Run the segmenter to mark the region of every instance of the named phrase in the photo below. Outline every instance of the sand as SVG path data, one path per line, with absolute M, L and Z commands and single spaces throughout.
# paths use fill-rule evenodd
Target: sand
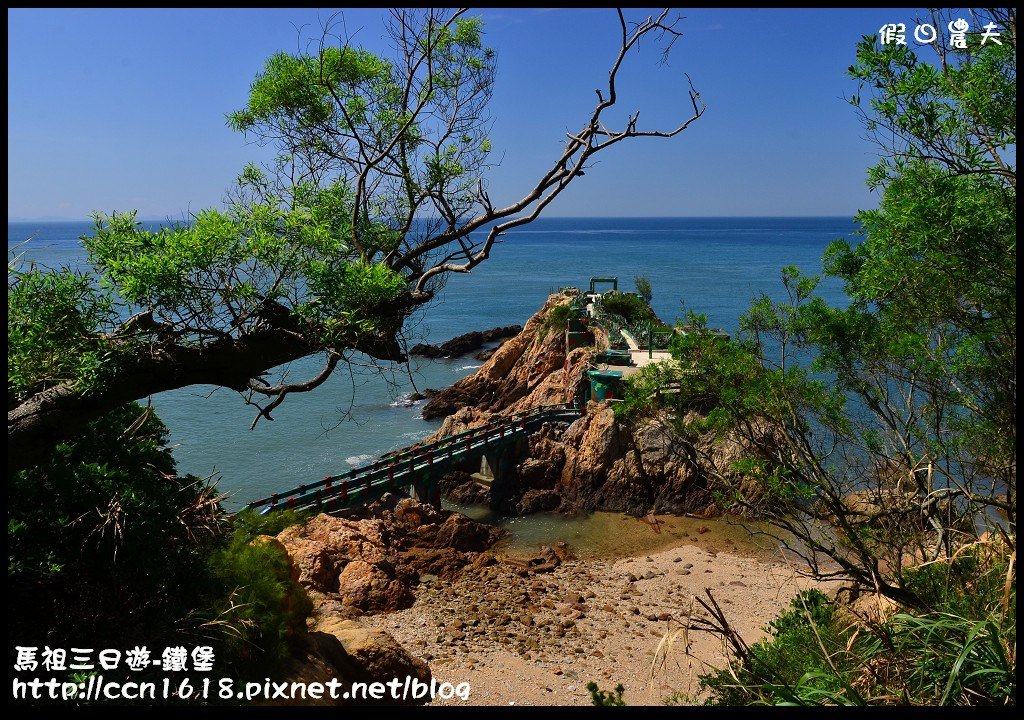
M 685 693 L 684 702 L 697 702 L 697 674 L 725 665 L 727 654 L 718 636 L 692 630 L 685 638 L 679 632 L 686 614 L 700 610 L 692 600 L 709 589 L 748 644 L 765 635 L 764 628 L 800 589 L 822 585 L 800 575 L 795 568 L 776 559 L 719 551 L 710 543 L 680 542 L 674 546 L 628 558 L 568 560 L 551 572 L 520 577 L 512 563 L 501 563 L 449 582 L 425 576 L 418 587 L 416 604 L 407 610 L 363 618 L 369 625 L 386 630 L 413 654 L 427 661 L 437 682 L 470 683 L 469 698 L 434 699 L 431 705 L 591 705 L 587 682 L 595 681 L 602 690 L 611 690 L 620 682 L 625 688 L 623 699 L 629 705 L 660 705 L 674 693 Z

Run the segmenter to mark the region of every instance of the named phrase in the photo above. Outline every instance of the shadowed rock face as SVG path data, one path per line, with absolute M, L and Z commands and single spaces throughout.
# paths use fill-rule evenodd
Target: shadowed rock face
M 600 510 L 619 511 L 641 516 L 651 512 L 717 514 L 721 511 L 713 497 L 715 473 L 728 473 L 731 463 L 744 456 L 744 447 L 728 439 L 717 441 L 709 435 L 691 447 L 674 437 L 667 418 L 656 418 L 628 426 L 615 420 L 610 404 L 590 403 L 587 415 L 570 425 L 547 425 L 529 439 L 529 450 L 518 463 L 511 478 L 503 478 L 500 488 L 482 489 L 464 472 L 450 474 L 443 483 L 443 493 L 455 503 L 484 504 L 509 515 L 556 509 L 569 512 Z M 435 392 L 423 412 L 425 418 L 445 416 L 441 429 L 426 441 L 434 441 L 484 424 L 494 418 L 538 406 L 569 401 L 593 361 L 594 349 L 579 347 L 566 355 L 564 333 L 548 329 L 544 319 L 554 307 L 568 302 L 568 298 L 554 294 L 515 337 L 505 342 L 476 373 L 443 390 Z M 742 483 L 746 498 L 756 498 L 760 490 L 751 483 Z
M 314 683 L 328 684 L 333 680 L 346 684 L 356 682 L 387 682 L 394 678 L 412 677 L 424 683 L 430 683 L 431 673 L 428 663 L 411 655 L 387 632 L 366 627 L 355 620 L 320 614 L 315 617 L 309 632 L 296 647 L 281 669 L 283 680 L 288 683 L 300 683 L 307 687 Z M 340 691 L 335 699 L 325 692 L 319 698 L 298 696 L 284 700 L 273 701 L 274 705 L 310 705 L 333 706 L 359 703 L 362 698 L 348 699 Z M 386 694 L 376 704 L 403 704 Z M 422 704 L 424 700 L 410 700 L 408 704 Z

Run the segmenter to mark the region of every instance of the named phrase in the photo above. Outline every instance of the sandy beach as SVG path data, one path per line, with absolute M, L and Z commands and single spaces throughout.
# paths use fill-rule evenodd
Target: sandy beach
M 696 675 L 711 666 L 722 667 L 727 656 L 719 637 L 693 631 L 684 639 L 678 631 L 688 612 L 700 613 L 692 598 L 709 588 L 748 644 L 765 635 L 763 629 L 799 590 L 816 585 L 779 559 L 740 549 L 706 529 L 707 536 L 666 538 L 672 544 L 654 551 L 616 559 L 569 559 L 550 572 L 520 576 L 514 563 L 502 562 L 468 572 L 452 583 L 425 576 L 417 588 L 415 606 L 400 612 L 364 617 L 365 623 L 387 631 L 411 653 L 427 661 L 438 682 L 469 683 L 472 688 L 467 702 L 457 698 L 433 700 L 435 705 L 590 705 L 592 700 L 585 686 L 593 680 L 605 691 L 621 683 L 625 689 L 623 699 L 629 705 L 660 705 L 673 692 L 697 693 Z M 676 639 L 673 643 L 663 642 L 667 635 Z

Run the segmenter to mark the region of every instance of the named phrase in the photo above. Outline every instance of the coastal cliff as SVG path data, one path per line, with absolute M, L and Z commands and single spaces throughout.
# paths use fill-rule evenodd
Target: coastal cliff
M 447 497 L 456 502 L 487 503 L 503 513 L 518 514 L 555 509 L 563 512 L 618 511 L 641 516 L 651 512 L 713 516 L 722 511 L 714 496 L 716 475 L 729 472 L 731 464 L 746 454 L 746 448 L 730 439 L 700 438 L 695 447 L 681 442 L 672 432 L 667 417 L 626 424 L 616 419 L 610 401 L 588 403 L 585 415 L 571 424 L 557 423 L 545 425 L 531 437 L 511 476 L 489 491 L 476 484 L 468 473 L 452 473 L 442 485 Z M 435 395 L 424 408 L 424 417 L 447 416 L 441 428 L 428 441 L 435 441 L 481 425 L 500 417 L 536 407 L 571 401 L 594 361 L 597 348 L 585 347 L 566 352 L 566 332 L 555 329 L 549 318 L 553 309 L 571 301 L 565 295 L 552 295 L 516 336 L 510 339 L 476 372 Z M 750 496 L 757 494 L 757 486 L 747 481 L 742 488 Z M 598 330 L 598 346 L 603 341 Z

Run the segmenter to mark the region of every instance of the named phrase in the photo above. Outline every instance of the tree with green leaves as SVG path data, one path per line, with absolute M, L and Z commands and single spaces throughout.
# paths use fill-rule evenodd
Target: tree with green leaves
M 752 455 L 719 480 L 727 487 L 739 475 L 757 478 L 766 493 L 756 498 L 757 509 L 784 532 L 778 537 L 805 560 L 816 577 L 852 580 L 857 587 L 882 593 L 911 609 L 926 610 L 928 599 L 913 582 L 921 563 L 948 561 L 986 532 L 1003 536 L 1010 549 L 1015 548 L 1016 384 L 1015 11 L 995 10 L 973 15 L 974 28 L 960 49 L 943 32 L 931 52 L 865 37 L 849 72 L 862 86 L 851 101 L 884 151 L 878 165 L 869 171 L 869 185 L 882 192 L 879 207 L 858 214 L 860 242 L 834 241 L 825 255 L 825 273 L 843 281 L 850 305 L 833 308 L 815 294 L 819 280 L 791 267 L 783 270 L 784 300 L 761 296 L 742 319 L 739 342 L 725 344 L 703 332 L 678 337 L 674 351 L 685 367 L 700 370 L 683 381 L 677 402 L 705 409 L 705 414 L 677 414 L 676 425 L 684 439 L 710 432 L 743 438 Z M 932 26 L 947 29 L 956 13 L 932 15 Z M 750 508 L 756 500 L 736 491 L 728 500 Z M 986 38 L 985 26 L 1000 28 L 999 43 Z M 626 403 L 634 414 L 643 409 L 644 397 Z
M 521 198 L 507 204 L 494 204 L 484 183 L 491 150 L 486 110 L 495 78 L 496 54 L 485 46 L 482 22 L 460 10 L 392 10 L 388 30 L 396 55 L 389 59 L 333 37 L 329 24 L 313 52 L 275 53 L 255 80 L 246 107 L 228 115 L 229 126 L 278 151 L 272 168 L 246 167 L 223 210 L 206 209 L 179 225 L 147 231 L 129 213 L 96 216 L 94 234 L 84 239 L 94 273 L 49 272 L 34 266 L 9 265 L 9 472 L 38 463 L 61 441 L 89 421 L 132 400 L 196 383 L 237 389 L 266 418 L 288 395 L 315 389 L 354 351 L 385 362 L 402 360 L 401 328 L 408 315 L 431 300 L 449 273 L 468 272 L 486 260 L 501 234 L 530 222 L 589 167 L 595 155 L 627 139 L 676 136 L 704 113 L 704 104 L 692 86 L 683 89 L 693 114 L 667 130 L 643 129 L 635 111 L 618 126 L 609 116 L 618 101 L 618 74 L 627 57 L 646 41 L 662 42 L 666 51 L 680 34 L 667 11 L 634 23 L 618 12 L 621 42 L 594 108 L 576 131 L 567 133 L 562 152 Z M 323 357 L 323 370 L 303 381 L 269 376 L 271 370 L 293 360 L 316 355 Z
M 652 285 L 648 277 L 644 276 L 636 276 L 634 280 L 636 289 L 640 296 L 643 298 L 646 303 L 650 304 L 653 297 L 653 292 Z

